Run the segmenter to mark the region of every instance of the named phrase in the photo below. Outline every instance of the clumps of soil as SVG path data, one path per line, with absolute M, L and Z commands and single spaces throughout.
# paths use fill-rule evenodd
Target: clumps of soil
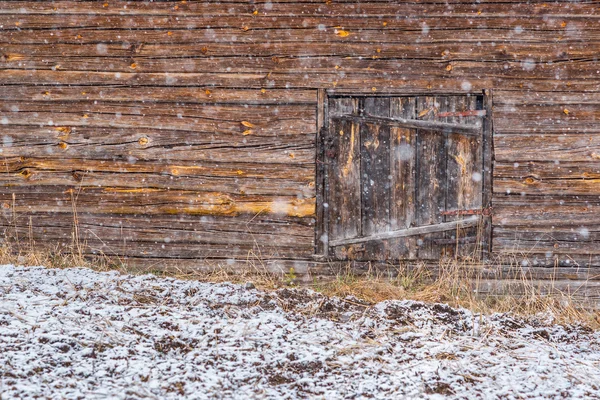
M 600 376 L 600 333 L 582 327 L 553 325 L 545 315 L 526 320 L 507 314 L 485 316 L 445 305 L 410 301 L 387 301 L 372 305 L 354 298 L 331 298 L 307 289 L 282 289 L 266 294 L 247 285 L 213 284 L 145 276 L 133 276 L 79 269 L 53 270 L 0 265 L 0 398 L 102 398 L 111 397 L 175 399 L 202 396 L 209 398 L 321 398 L 334 399 L 361 398 L 589 398 L 600 397 L 598 384 L 588 377 Z

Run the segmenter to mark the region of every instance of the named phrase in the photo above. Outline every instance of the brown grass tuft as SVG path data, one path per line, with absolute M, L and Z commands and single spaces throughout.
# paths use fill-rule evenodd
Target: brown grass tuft
M 591 307 L 589 301 L 575 293 L 566 293 L 553 286 L 553 280 L 546 280 L 542 286 L 528 274 L 521 264 L 506 260 L 497 260 L 491 264 L 483 264 L 475 260 L 462 260 L 450 259 L 435 265 L 416 264 L 395 266 L 389 265 L 384 268 L 373 268 L 359 274 L 349 266 L 330 277 L 324 277 L 302 284 L 326 295 L 342 297 L 351 296 L 372 303 L 388 300 L 410 300 L 447 303 L 454 307 L 461 307 L 486 315 L 494 313 L 511 313 L 528 318 L 542 314 L 557 323 L 568 324 L 581 324 L 593 329 L 600 329 L 600 314 Z M 99 271 L 118 270 L 124 273 L 140 274 L 145 273 L 217 283 L 225 282 L 242 283 L 252 282 L 255 287 L 266 291 L 300 284 L 293 271 L 275 273 L 262 262 L 259 254 L 250 254 L 243 269 L 227 267 L 220 265 L 201 271 L 195 271 L 173 268 L 166 270 L 158 268 L 130 268 L 117 257 L 98 256 L 90 257 L 83 254 L 80 246 L 70 249 L 41 249 L 32 243 L 22 247 L 12 246 L 6 241 L 0 245 L 0 264 L 41 265 L 50 268 L 86 267 Z
M 494 265 L 483 264 L 474 260 L 444 260 L 437 265 L 391 268 L 395 274 L 390 278 L 388 271 L 373 269 L 358 276 L 349 268 L 341 272 L 333 279 L 313 285 L 315 289 L 327 295 L 343 297 L 352 296 L 373 303 L 388 300 L 397 300 L 408 299 L 417 301 L 446 303 L 454 307 L 462 307 L 477 313 L 488 315 L 495 313 L 511 313 L 526 318 L 542 316 L 560 324 L 582 324 L 593 329 L 600 329 L 600 315 L 592 301 L 574 293 L 567 293 L 554 287 L 553 280 L 549 279 L 541 283 L 532 279 L 520 264 L 511 264 L 506 260 L 497 260 Z

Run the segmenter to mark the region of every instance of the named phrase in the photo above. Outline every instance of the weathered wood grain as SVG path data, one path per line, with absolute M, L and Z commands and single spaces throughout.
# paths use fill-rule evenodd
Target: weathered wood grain
M 600 195 L 600 168 L 597 162 L 587 163 L 558 163 L 551 162 L 536 162 L 508 164 L 496 163 L 494 167 L 495 172 L 494 189 L 495 193 L 531 195 L 581 195 L 585 196 L 592 195 Z
M 495 128 L 496 132 L 505 134 L 510 133 L 536 133 L 540 134 L 561 133 L 596 133 L 600 132 L 600 125 L 589 122 L 600 119 L 600 108 L 598 104 L 564 105 L 548 105 L 528 104 L 526 105 L 498 105 L 494 107 Z
M 3 65 L 22 68 L 35 65 L 47 66 L 62 65 L 62 60 L 83 65 L 91 61 L 91 65 L 121 59 L 142 65 L 167 59 L 172 60 L 217 57 L 235 57 L 242 53 L 247 57 L 321 57 L 325 56 L 366 57 L 377 59 L 427 59 L 448 61 L 466 59 L 486 61 L 513 61 L 528 58 L 540 62 L 573 60 L 594 57 L 594 49 L 598 43 L 596 35 L 586 36 L 584 40 L 569 36 L 559 40 L 541 37 L 536 40 L 521 40 L 517 37 L 499 41 L 497 37 L 481 33 L 476 37 L 472 31 L 460 32 L 451 39 L 428 37 L 425 43 L 420 35 L 409 32 L 404 32 L 393 40 L 403 39 L 403 42 L 370 42 L 366 43 L 346 42 L 332 42 L 325 46 L 318 42 L 305 43 L 301 46 L 294 42 L 286 41 L 267 43 L 262 42 L 238 43 L 207 42 L 201 43 L 177 43 L 155 44 L 151 42 L 125 43 L 93 43 L 17 44 L 0 42 Z M 551 52 L 543 39 L 552 41 L 553 46 Z M 131 69 L 131 64 L 126 65 Z
M 235 194 L 260 194 L 294 196 L 300 198 L 313 197 L 315 173 L 313 166 L 288 165 L 264 164 L 242 163 L 190 162 L 158 163 L 154 161 L 142 161 L 130 162 L 83 159 L 58 159 L 14 157 L 0 160 L 0 176 L 6 189 L 17 186 L 57 186 L 80 185 L 104 187 L 144 188 L 207 191 L 216 191 Z
M 406 229 L 414 226 L 416 209 L 415 197 L 416 193 L 416 129 L 397 128 L 390 127 L 390 174 L 391 178 L 390 197 L 390 230 Z M 413 237 L 407 238 L 393 239 L 389 240 L 390 258 L 395 259 L 417 259 L 417 238 Z M 408 119 L 416 118 L 416 97 L 406 97 L 404 98 L 391 98 L 390 103 L 390 118 L 398 117 Z
M 134 248 L 140 242 L 144 242 L 147 249 L 154 243 L 159 250 L 177 244 L 173 251 L 187 244 L 187 251 L 182 251 L 182 256 L 191 252 L 216 254 L 220 252 L 245 255 L 253 251 L 257 253 L 268 249 L 269 253 L 264 257 L 307 256 L 312 255 L 312 224 L 304 219 L 298 219 L 261 215 L 237 218 L 211 216 L 201 218 L 183 215 L 176 218 L 165 216 L 123 215 L 78 213 L 76 220 L 71 213 L 19 213 L 16 235 L 24 240 L 48 241 L 50 239 L 68 246 L 72 243 L 75 220 L 77 222 L 78 238 L 82 244 L 87 241 L 93 247 L 104 247 L 104 253 L 110 255 L 119 253 L 120 248 L 114 248 L 110 245 L 101 246 L 101 240 L 110 240 L 112 245 L 121 242 L 121 247 L 129 246 Z M 6 230 L 8 237 L 15 237 L 15 228 L 11 219 L 0 218 L 0 230 Z
M 76 62 L 72 65 L 67 64 L 70 59 L 64 59 L 65 65 L 59 64 L 34 65 L 23 71 L 8 65 L 4 73 L 8 76 L 23 76 L 23 83 L 28 83 L 27 74 L 35 74 L 35 70 L 40 70 L 50 77 L 59 76 L 56 72 L 74 73 L 71 78 L 76 79 L 77 73 L 83 71 L 89 72 L 106 71 L 100 75 L 111 80 L 124 82 L 135 73 L 137 78 L 152 84 L 163 82 L 168 85 L 176 83 L 180 78 L 189 80 L 199 76 L 211 77 L 215 80 L 219 77 L 241 75 L 238 79 L 244 78 L 244 74 L 258 74 L 267 81 L 261 87 L 271 87 L 267 83 L 271 77 L 275 78 L 278 73 L 289 76 L 290 84 L 296 84 L 307 74 L 327 74 L 330 82 L 339 81 L 346 75 L 389 75 L 388 80 L 401 80 L 408 78 L 423 78 L 423 71 L 427 70 L 429 79 L 441 78 L 470 79 L 476 81 L 482 80 L 482 74 L 487 74 L 484 79 L 488 79 L 499 84 L 506 79 L 541 79 L 558 81 L 565 80 L 564 87 L 583 76 L 593 81 L 599 79 L 595 58 L 551 63 L 517 60 L 490 62 L 482 62 L 476 59 L 452 61 L 442 59 L 436 60 L 402 59 L 378 59 L 357 57 L 320 56 L 299 58 L 279 57 L 255 57 L 249 58 L 216 57 L 185 59 L 171 59 L 153 60 L 138 64 L 130 59 L 121 58 L 113 59 L 90 58 L 89 62 Z M 151 73 L 160 74 L 151 81 Z M 71 84 L 82 84 L 78 79 Z M 306 82 L 299 87 L 309 87 Z M 207 82 L 202 85 L 211 85 L 216 84 Z M 499 107 L 499 111 L 506 111 L 503 107 Z M 14 77 L 6 82 L 12 83 Z M 192 82 L 197 85 L 198 81 Z
M 399 230 L 391 231 L 385 231 L 368 235 L 363 237 L 344 239 L 335 240 L 330 243 L 334 246 L 361 243 L 375 242 L 390 239 L 427 234 L 437 232 L 443 232 L 463 227 L 467 227 L 477 225 L 478 221 L 478 217 L 472 215 L 471 217 L 461 220 L 440 223 L 432 225 L 426 225 Z M 390 257 L 386 257 L 384 258 L 377 261 L 384 261 Z M 372 255 L 369 259 L 378 260 L 371 257 L 375 257 L 378 255 Z
M 573 131 L 560 134 L 529 133 L 523 134 L 502 134 L 498 133 L 494 135 L 494 143 L 495 157 L 497 161 L 507 163 L 512 162 L 517 164 L 530 162 L 546 162 L 551 161 L 556 163 L 571 162 L 592 163 L 600 159 L 600 133 L 585 133 Z M 594 125 L 594 121 L 589 121 L 590 126 Z
M 329 201 L 330 215 L 329 219 L 330 225 L 330 240 L 355 237 L 362 233 L 361 218 L 361 204 L 360 167 L 360 131 L 358 126 L 351 122 L 342 121 L 333 124 L 330 134 L 335 136 L 331 139 L 333 143 L 328 151 L 332 153 L 327 160 L 330 165 Z M 330 103 L 330 110 L 337 107 L 352 106 L 351 99 L 341 99 Z M 338 101 L 343 103 L 337 106 Z
M 553 196 L 535 196 L 505 195 L 495 194 L 494 199 L 494 214 L 493 218 L 495 226 L 519 227 L 525 229 L 535 230 L 539 226 L 543 227 L 554 226 L 580 227 L 597 221 L 597 217 L 600 213 L 600 199 L 596 196 L 571 196 L 567 195 Z
M 315 155 L 314 134 L 278 136 L 260 136 L 256 134 L 217 132 L 200 132 L 193 130 L 168 130 L 164 129 L 91 127 L 67 125 L 45 127 L 0 125 L 0 132 L 3 138 L 2 156 L 7 157 L 44 157 L 48 159 L 61 159 L 66 158 L 123 161 L 130 163 L 161 160 L 166 163 L 184 161 L 235 162 L 273 163 L 290 165 L 297 164 L 313 164 Z M 54 114 L 48 116 L 53 119 Z
M 0 194 L 0 200 L 5 210 L 18 213 L 41 210 L 48 212 L 73 212 L 73 207 L 83 212 L 115 214 L 168 215 L 228 216 L 264 214 L 286 215 L 313 218 L 315 213 L 315 198 L 300 198 L 296 196 L 233 194 L 219 192 L 147 188 L 107 187 L 100 188 L 83 184 L 76 186 L 14 186 Z
M 317 90 L 257 89 L 240 89 L 201 87 L 136 87 L 72 86 L 4 86 L 0 92 L 0 100 L 17 101 L 69 102 L 76 101 L 95 101 L 129 103 L 134 99 L 139 102 L 154 103 L 217 104 L 242 104 L 246 105 L 265 104 L 273 105 L 288 104 L 317 104 Z
M 4 70 L 3 75 L 3 83 L 7 85 L 82 85 L 148 86 L 165 87 L 169 86 L 232 87 L 257 88 L 288 87 L 294 88 L 323 87 L 333 94 L 382 93 L 438 93 L 451 94 L 468 93 L 487 88 L 501 86 L 506 89 L 519 90 L 526 88 L 532 88 L 531 77 L 514 75 L 503 70 L 504 75 L 497 75 L 481 66 L 473 75 L 458 74 L 459 79 L 452 79 L 446 68 L 438 65 L 431 69 L 432 75 L 422 76 L 423 69 L 412 66 L 401 76 L 389 75 L 382 76 L 367 72 L 363 74 L 325 73 L 311 75 L 309 80 L 305 79 L 306 75 L 296 73 L 263 71 L 256 73 L 147 73 L 143 74 L 85 71 Z M 535 89 L 541 91 L 600 91 L 600 80 L 595 82 L 595 72 L 580 74 L 573 70 L 569 79 L 556 80 L 556 73 L 536 80 Z M 439 68 L 445 71 L 446 77 L 440 77 L 435 73 Z M 365 88 L 365 82 L 369 82 L 369 87 Z M 470 84 L 465 86 L 465 80 Z
M 454 133 L 458 133 L 470 136 L 481 136 L 481 125 L 464 125 L 442 122 L 438 121 L 422 120 L 415 118 L 411 119 L 395 118 L 376 116 L 365 112 L 365 116 L 343 115 L 332 115 L 331 118 L 336 119 L 348 119 L 361 124 L 385 124 L 391 127 L 428 130 L 437 131 L 442 134 Z M 364 100 L 370 100 L 368 98 Z
M 132 71 L 134 62 L 136 71 L 146 71 L 165 65 L 167 59 L 175 63 L 166 70 L 190 70 L 203 65 L 195 63 L 194 59 L 215 58 L 236 57 L 240 54 L 250 57 L 260 57 L 271 58 L 279 62 L 286 58 L 309 57 L 364 57 L 374 59 L 425 59 L 451 62 L 467 59 L 485 62 L 518 61 L 530 59 L 536 62 L 564 62 L 570 60 L 593 59 L 595 55 L 594 49 L 599 45 L 597 38 L 584 40 L 568 37 L 560 41 L 548 38 L 553 43 L 552 51 L 541 39 L 520 41 L 517 37 L 502 42 L 493 36 L 487 37 L 464 33 L 452 41 L 430 38 L 425 43 L 419 36 L 403 33 L 399 35 L 405 42 L 331 42 L 324 46 L 321 42 L 299 44 L 287 41 L 238 43 L 205 42 L 201 44 L 187 43 L 167 43 L 159 45 L 150 42 L 126 44 L 114 43 L 99 44 L 91 43 L 25 44 L 0 43 L 1 65 L 17 69 L 54 67 L 58 65 L 65 69 L 89 69 L 102 66 L 110 70 Z
M 66 15 L 108 15 L 112 16 L 155 15 L 170 16 L 180 18 L 188 15 L 217 16 L 227 17 L 236 14 L 255 20 L 265 17 L 306 15 L 333 16 L 353 15 L 357 18 L 387 16 L 396 17 L 399 10 L 404 10 L 407 15 L 422 15 L 432 18 L 443 16 L 456 15 L 463 17 L 484 18 L 491 14 L 498 18 L 521 16 L 533 16 L 537 15 L 579 17 L 588 18 L 595 15 L 595 1 L 586 1 L 575 3 L 562 3 L 558 2 L 542 3 L 535 1 L 525 3 L 513 1 L 482 1 L 475 4 L 467 1 L 454 1 L 439 3 L 435 1 L 420 1 L 398 4 L 385 1 L 371 1 L 358 3 L 346 1 L 339 1 L 328 3 L 315 3 L 311 1 L 284 1 L 273 3 L 265 1 L 247 1 L 219 3 L 207 2 L 191 2 L 181 3 L 163 2 L 143 3 L 139 2 L 99 3 L 82 4 L 76 1 L 54 1 L 48 4 L 23 1 L 7 2 L 0 14 L 53 15 L 61 14 Z
M 438 224 L 444 222 L 444 218 L 441 213 L 446 208 L 446 187 L 447 179 L 446 162 L 447 158 L 446 137 L 440 132 L 421 129 L 417 131 L 416 148 L 416 216 L 415 221 L 417 226 Z M 439 259 L 442 252 L 442 247 L 424 239 L 444 238 L 444 233 L 435 233 L 420 237 L 418 252 L 419 259 Z M 433 111 L 436 106 L 437 97 L 429 96 L 421 96 L 416 98 L 416 109 L 417 117 L 427 121 L 436 119 Z
M 66 103 L 0 101 L 0 112 L 6 120 L 4 124 L 24 125 L 77 126 L 162 129 L 207 132 L 236 132 L 243 136 L 260 135 L 267 135 L 271 136 L 315 132 L 316 117 L 314 108 L 306 105 L 279 105 L 272 107 L 265 105 L 199 105 L 177 104 L 113 103 L 83 101 Z
M 445 207 L 446 211 L 477 209 L 482 208 L 483 178 L 483 148 L 484 132 L 482 128 L 479 136 L 467 136 L 454 133 L 448 135 L 446 139 L 446 158 Z M 458 241 L 466 237 L 477 237 L 478 227 L 476 226 L 469 229 L 457 229 L 453 232 L 447 232 L 445 237 L 455 242 L 443 249 L 447 256 L 462 257 L 478 257 L 477 250 L 481 245 L 478 243 L 458 245 Z M 460 112 L 478 110 L 478 96 L 452 97 L 441 98 L 439 111 Z M 471 125 L 476 123 L 482 125 L 483 119 L 476 117 L 447 117 L 445 122 L 457 124 L 461 123 Z M 443 221 L 453 221 L 463 219 L 465 216 L 451 215 L 446 215 Z
M 500 90 L 496 90 L 494 104 L 504 106 L 509 105 L 518 107 L 524 105 L 537 105 L 541 107 L 552 106 L 579 105 L 600 105 L 600 93 L 581 92 L 577 93 L 563 92 L 541 93 L 537 91 L 525 90 L 519 92 Z
M 389 231 L 390 227 L 390 205 L 391 191 L 390 168 L 390 133 L 391 127 L 384 121 L 370 123 L 366 122 L 360 123 L 360 174 L 361 198 L 361 216 L 362 236 L 369 236 Z M 359 103 L 362 111 L 365 115 L 388 118 L 390 113 L 390 98 L 365 98 Z M 383 260 L 389 257 L 389 248 L 388 243 L 377 241 L 370 241 L 365 244 L 364 259 Z

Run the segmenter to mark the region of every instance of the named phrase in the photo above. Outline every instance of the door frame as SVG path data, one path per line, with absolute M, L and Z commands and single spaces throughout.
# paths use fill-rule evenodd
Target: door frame
M 491 89 L 486 89 L 481 92 L 457 93 L 396 92 L 392 93 L 345 92 L 341 93 L 324 89 L 317 89 L 317 117 L 315 185 L 316 193 L 315 252 L 315 259 L 323 261 L 339 261 L 331 256 L 328 236 L 329 216 L 327 200 L 328 186 L 326 147 L 324 140 L 328 137 L 330 115 L 328 107 L 329 97 L 382 97 L 451 95 L 470 95 L 483 96 L 483 108 L 486 112 L 486 117 L 482 119 L 482 155 L 483 159 L 482 172 L 482 230 L 480 243 L 481 249 L 481 260 L 485 262 L 489 261 L 492 251 L 492 213 L 493 157 L 493 120 L 492 116 L 493 100 L 493 93 Z

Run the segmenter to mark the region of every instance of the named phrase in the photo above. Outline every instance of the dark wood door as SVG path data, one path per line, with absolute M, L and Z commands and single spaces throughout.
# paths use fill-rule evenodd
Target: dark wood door
M 433 260 L 445 256 L 471 256 L 477 252 L 479 217 L 482 207 L 482 180 L 483 170 L 482 147 L 482 118 L 485 114 L 481 96 L 454 96 L 414 97 L 342 97 L 329 99 L 329 129 L 324 139 L 326 172 L 325 194 L 328 216 L 328 243 L 330 255 L 340 260 Z

